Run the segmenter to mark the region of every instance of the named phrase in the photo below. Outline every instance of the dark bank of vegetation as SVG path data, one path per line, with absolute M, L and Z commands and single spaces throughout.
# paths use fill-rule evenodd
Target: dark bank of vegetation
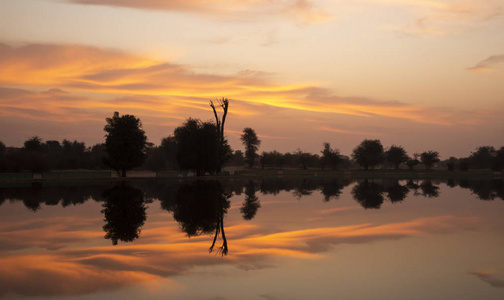
M 223 98 L 216 103 L 210 102 L 216 122 L 203 122 L 198 119 L 189 118 L 170 135 L 162 139 L 159 147 L 148 141 L 139 118 L 132 115 L 120 115 L 116 111 L 111 118 L 107 118 L 105 128 L 105 142 L 88 147 L 82 142 L 65 140 L 61 142 L 53 140 L 44 141 L 37 136 L 29 138 L 21 148 L 7 147 L 0 141 L 0 172 L 6 173 L 27 171 L 38 172 L 53 170 L 74 170 L 78 169 L 95 170 L 111 169 L 117 171 L 118 175 L 125 177 L 128 170 L 137 169 L 156 171 L 173 170 L 191 172 L 198 176 L 209 174 L 219 174 L 224 166 L 236 166 L 260 169 L 340 170 L 361 168 L 365 170 L 382 169 L 390 170 L 443 169 L 447 171 L 481 169 L 501 171 L 504 166 L 504 147 L 497 149 L 491 146 L 480 146 L 467 157 L 456 158 L 451 157 L 442 161 L 438 152 L 431 150 L 411 155 L 401 146 L 393 145 L 384 148 L 380 140 L 364 140 L 354 148 L 350 156 L 342 155 L 337 148 L 331 148 L 330 143 L 324 141 L 319 155 L 304 151 L 299 148 L 293 152 L 282 153 L 275 151 L 258 153 L 261 142 L 253 128 L 245 128 L 241 137 L 245 152 L 238 150 L 233 151 L 225 138 L 225 123 L 229 105 L 228 99 Z M 218 110 L 223 110 L 220 116 Z

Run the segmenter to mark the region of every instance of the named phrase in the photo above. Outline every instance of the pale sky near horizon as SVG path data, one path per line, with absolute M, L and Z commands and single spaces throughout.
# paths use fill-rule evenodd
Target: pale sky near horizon
M 504 0 L 442 0 L 424 1 L 402 0 L 176 0 L 0 0 L 0 140 L 8 146 L 19 146 L 31 136 L 37 135 L 46 140 L 76 139 L 90 145 L 103 141 L 105 119 L 115 111 L 140 117 L 150 142 L 157 144 L 190 116 L 212 121 L 213 115 L 208 101 L 222 97 L 230 98 L 230 108 L 225 131 L 233 149 L 243 149 L 238 138 L 244 127 L 253 127 L 262 141 L 260 151 L 292 152 L 298 148 L 319 154 L 325 141 L 346 155 L 364 139 L 380 139 L 384 146 L 401 145 L 411 154 L 428 150 L 439 151 L 443 160 L 451 156 L 466 156 L 478 146 L 504 147 Z

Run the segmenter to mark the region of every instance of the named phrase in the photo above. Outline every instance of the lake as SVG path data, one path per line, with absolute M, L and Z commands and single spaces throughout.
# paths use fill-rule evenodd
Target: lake
M 125 182 L 72 182 L 0 183 L 0 299 L 204 299 L 213 300 L 236 299 L 480 299 L 504 299 L 504 180 L 420 180 L 317 178 L 284 178 L 274 177 L 245 180 L 137 180 Z

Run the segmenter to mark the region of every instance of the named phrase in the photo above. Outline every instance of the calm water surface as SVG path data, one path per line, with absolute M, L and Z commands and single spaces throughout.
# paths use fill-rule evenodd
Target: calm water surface
M 352 180 L 321 178 L 287 180 L 276 178 L 247 181 L 190 181 L 181 182 L 159 181 L 138 181 L 127 183 L 49 183 L 24 186 L 0 186 L 0 299 L 214 299 L 489 299 L 504 299 L 504 184 L 502 180 L 485 181 L 457 180 L 442 181 Z

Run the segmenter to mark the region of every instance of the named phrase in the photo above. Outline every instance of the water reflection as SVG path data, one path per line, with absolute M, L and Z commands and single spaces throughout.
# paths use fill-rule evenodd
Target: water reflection
M 369 294 L 382 295 L 375 284 L 385 276 L 395 285 L 385 288 L 399 294 L 397 286 L 404 287 L 399 296 L 411 295 L 418 282 L 425 282 L 439 290 L 447 285 L 438 277 L 449 278 L 450 286 L 476 288 L 478 293 L 489 295 L 490 287 L 502 287 L 503 271 L 500 254 L 504 248 L 501 237 L 504 227 L 501 201 L 491 203 L 475 201 L 502 199 L 503 180 L 440 180 L 350 179 L 321 177 L 289 180 L 285 178 L 217 181 L 160 181 L 148 180 L 89 187 L 75 184 L 54 183 L 50 186 L 5 187 L 0 189 L 0 276 L 0 298 L 16 294 L 34 296 L 68 296 L 95 293 L 85 299 L 110 299 L 111 291 L 123 293 L 112 297 L 142 298 L 133 292 L 144 295 L 147 289 L 164 287 L 151 298 L 204 299 L 240 299 L 249 283 L 253 283 L 249 299 L 258 299 L 267 294 L 270 284 L 290 293 L 270 298 L 286 299 L 305 298 L 326 299 L 339 298 L 366 299 L 370 297 L 352 297 L 351 293 L 362 290 Z M 171 294 L 167 293 L 169 281 L 180 284 L 180 290 Z M 332 289 L 335 282 L 359 289 Z M 207 250 L 230 256 L 226 259 L 207 254 Z M 399 299 L 403 297 L 383 294 L 383 299 Z M 468 297 L 449 296 L 445 299 L 475 299 Z M 274 280 L 291 276 L 286 284 Z M 428 299 L 436 296 L 421 294 L 417 299 Z M 313 295 L 303 295 L 304 290 L 318 291 Z M 277 198 L 263 193 L 281 193 Z M 230 294 L 225 297 L 219 293 L 224 290 Z M 63 210 L 53 205 L 70 206 Z M 450 190 L 454 186 L 467 190 Z M 500 295 L 484 299 L 501 299 Z M 217 278 L 207 274 L 221 274 Z M 145 283 L 145 289 L 137 288 Z
M 209 249 L 209 253 L 213 251 L 219 235 L 222 237 L 222 244 L 217 251 L 223 255 L 227 255 L 228 251 L 228 246 L 225 234 L 224 221 L 224 217 L 227 212 L 230 205 L 229 199 L 232 193 L 226 192 L 219 181 L 195 181 L 181 184 L 176 192 L 175 201 L 169 210 L 173 212 L 173 217 L 180 225 L 182 231 L 186 233 L 188 237 L 197 236 L 203 234 L 214 233 L 213 241 Z
M 104 215 L 106 224 L 102 227 L 106 233 L 105 238 L 111 240 L 114 245 L 117 245 L 119 240 L 126 242 L 130 242 L 138 238 L 141 231 L 141 228 L 146 220 L 146 208 L 143 191 L 137 188 L 131 186 L 125 182 L 121 182 L 115 186 L 104 191 L 102 195 L 105 200 L 102 211 Z
M 245 185 L 245 196 L 246 194 L 245 200 L 240 209 L 240 211 L 243 215 L 243 219 L 248 220 L 250 220 L 254 218 L 257 212 L 257 211 L 261 206 L 259 200 L 259 199 L 256 195 L 256 185 L 253 180 L 249 180 Z

